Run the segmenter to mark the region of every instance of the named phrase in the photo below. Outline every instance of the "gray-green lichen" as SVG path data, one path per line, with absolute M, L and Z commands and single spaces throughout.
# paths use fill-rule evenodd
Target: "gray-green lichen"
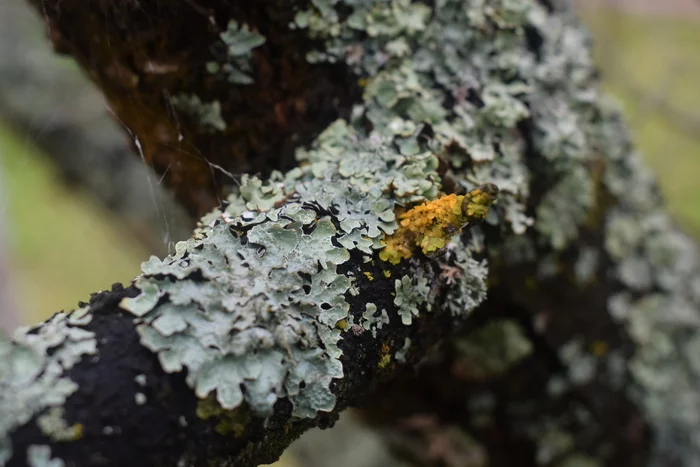
M 560 25 L 548 23 L 550 16 L 535 2 L 496 1 L 488 8 L 480 3 L 444 0 L 432 12 L 424 3 L 408 1 L 316 1 L 311 10 L 299 12 L 293 25 L 326 45 L 308 56 L 313 61 L 344 61 L 363 77 L 364 95 L 348 122 L 336 121 L 307 149 L 298 150 L 299 167 L 286 174 L 275 173 L 265 182 L 248 176 L 226 206 L 203 219 L 198 234 L 163 262 L 153 259 L 144 265 L 144 275 L 135 283 L 144 293 L 123 305 L 137 315 L 142 343 L 157 352 L 166 371 L 188 370 L 187 380 L 201 398 L 215 390 L 222 407 L 233 408 L 246 400 L 256 413 L 268 415 L 278 396 L 292 399 L 296 416 L 313 416 L 317 410 L 330 410 L 333 399 L 328 387 L 331 378 L 299 388 L 306 375 L 292 373 L 300 360 L 334 378 L 340 377 L 337 322 L 349 318 L 343 295 L 354 288 L 351 277 L 339 276 L 337 268 L 354 248 L 368 255 L 382 247 L 382 237 L 397 230 L 395 209 L 436 197 L 440 189 L 439 160 L 447 161 L 447 176 L 465 191 L 487 182 L 498 184 L 502 194 L 487 223 L 501 223 L 518 235 L 535 223 L 545 243 L 562 247 L 575 236 L 590 204 L 592 182 L 586 169 L 587 133 L 570 107 L 562 107 L 548 89 L 572 67 L 576 72 L 569 91 L 580 98 L 580 105 L 590 105 L 590 89 L 577 89 L 586 78 L 587 55 L 576 54 L 572 63 L 539 63 L 523 30 L 532 27 L 545 37 L 547 46 L 561 47 Z M 481 249 L 455 238 L 440 262 L 444 279 L 451 282 L 447 304 L 453 315 L 464 315 L 485 298 L 486 263 L 472 256 Z M 525 214 L 530 174 L 523 156 L 528 143 L 547 158 L 565 161 L 551 164 L 552 177 L 560 179 L 533 220 Z M 432 300 L 426 278 L 403 277 L 395 282 L 395 302 L 403 324 L 410 324 L 420 308 L 429 310 Z M 528 118 L 535 118 L 535 141 L 524 141 L 517 127 Z M 581 194 L 578 204 L 561 201 L 573 193 Z M 583 39 L 575 35 L 567 38 L 567 47 Z M 314 308 L 322 294 L 326 301 L 323 309 Z
M 534 0 L 437 0 L 430 9 L 422 0 L 314 0 L 312 8 L 298 13 L 292 26 L 323 44 L 308 56 L 310 61 L 346 62 L 360 77 L 365 95 L 348 121 L 336 121 L 308 148 L 298 150 L 299 167 L 286 174 L 276 172 L 266 181 L 247 176 L 225 206 L 203 219 L 195 237 L 177 245 L 176 253 L 162 261 L 151 258 L 136 283 L 142 294 L 122 304 L 134 314 L 142 344 L 156 352 L 166 372 L 187 371 L 187 382 L 202 399 L 215 391 L 218 403 L 227 410 L 246 402 L 257 415 L 268 415 L 278 397 L 290 398 L 295 416 L 310 417 L 335 405 L 330 380 L 342 377 L 339 322 L 353 323 L 345 296 L 358 290 L 353 277 L 338 273 L 352 249 L 370 255 L 382 247 L 381 238 L 397 229 L 395 210 L 437 196 L 441 188 L 439 161 L 447 168 L 443 177 L 463 192 L 486 182 L 496 183 L 502 195 L 486 223 L 499 226 L 502 237 L 481 239 L 475 227 L 471 241 L 455 237 L 443 257 L 436 260 L 443 280 L 449 284 L 446 304 L 452 315 L 464 315 L 483 301 L 486 293 L 486 262 L 475 258 L 487 242 L 489 255 L 510 264 L 537 262 L 539 279 L 557 276 L 560 252 L 574 245 L 604 190 L 616 207 L 605 215 L 605 251 L 583 250 L 576 260 L 576 282 L 591 283 L 606 254 L 613 262 L 603 274 L 617 278 L 619 289 L 608 301 L 610 313 L 628 332 L 638 347 L 627 368 L 619 354 L 594 356 L 576 339 L 559 349 L 559 357 L 570 368 L 561 386 L 589 383 L 597 365 L 608 367 L 618 377 L 628 369 L 636 384 L 632 396 L 644 407 L 654 432 L 654 466 L 670 461 L 692 466 L 700 464 L 700 443 L 694 435 L 700 425 L 700 396 L 694 387 L 700 371 L 698 254 L 663 212 L 652 178 L 638 163 L 617 113 L 601 95 L 591 61 L 589 39 L 563 0 L 547 1 L 556 15 Z M 483 362 L 482 373 L 506 371 L 531 352 L 531 345 L 517 322 L 498 320 L 457 344 L 470 361 Z M 433 302 L 425 277 L 403 277 L 395 283 L 398 316 L 381 313 L 367 304 L 360 324 L 376 333 L 388 319 L 411 323 L 419 308 L 428 310 Z M 228 62 L 207 64 L 210 73 L 224 72 L 232 82 L 247 83 L 251 50 L 263 43 L 261 35 L 233 22 L 221 37 L 227 48 Z M 12 396 L 11 407 L 32 406 L 0 422 L 0 460 L 7 431 L 22 418 L 51 406 L 42 397 L 66 398 L 72 387 L 59 394 L 62 383 L 56 376 L 44 386 L 48 390 L 27 403 L 27 394 L 0 396 L 0 410 Z M 173 104 L 208 131 L 225 129 L 218 102 L 204 103 L 196 96 L 178 96 Z M 555 423 L 537 428 L 539 460 L 546 462 L 565 452 L 569 435 Z M 10 361 L 23 361 L 27 356 L 0 342 L 0 357 L 12 353 Z M 538 181 L 537 208 L 527 210 L 532 180 Z M 0 358 L 0 388 L 10 367 Z M 39 351 L 42 368 L 56 360 Z M 78 343 L 66 338 L 67 347 L 79 348 Z
M 466 336 L 454 340 L 453 345 L 459 358 L 468 364 L 468 374 L 464 374 L 465 378 L 478 380 L 487 378 L 497 374 L 503 374 L 533 352 L 532 344 L 519 324 L 511 320 L 500 319 L 489 322 Z
M 250 84 L 254 81 L 250 74 L 252 68 L 250 61 L 252 57 L 252 51 L 265 43 L 265 38 L 257 31 L 251 30 L 247 24 L 239 25 L 234 19 L 228 22 L 227 30 L 220 34 L 220 38 L 226 49 L 226 61 L 222 64 L 216 61 L 211 61 L 206 64 L 207 71 L 212 74 L 223 74 L 229 82 L 235 84 Z
M 360 325 L 366 330 L 371 330 L 374 338 L 376 338 L 377 330 L 382 329 L 382 326 L 389 323 L 389 317 L 385 309 L 382 309 L 380 313 L 375 303 L 367 303 L 365 306 L 365 311 L 362 315 Z
M 30 445 L 27 450 L 27 463 L 29 467 L 64 467 L 65 463 L 59 458 L 51 458 L 51 450 L 50 446 L 40 445 Z
M 616 260 L 615 266 L 612 272 L 629 292 L 621 291 L 609 300 L 609 311 L 615 319 L 625 324 L 639 348 L 627 367 L 637 383 L 632 395 L 645 407 L 647 414 L 655 429 L 654 465 L 664 465 L 672 459 L 688 466 L 700 465 L 700 441 L 691 435 L 700 425 L 700 395 L 697 390 L 697 383 L 700 354 L 696 352 L 700 334 L 700 298 L 694 285 L 700 272 L 697 248 L 688 238 L 680 234 L 667 215 L 661 212 L 659 204 L 652 209 L 645 209 L 648 198 L 629 193 L 621 195 L 625 203 L 609 217 L 607 236 L 608 253 Z M 645 182 L 633 173 L 626 173 L 630 185 Z
M 332 411 L 336 400 L 329 387 L 332 380 L 343 376 L 338 342 L 341 338 L 340 322 L 352 323 L 345 294 L 350 292 L 354 277 L 338 273 L 338 267 L 350 258 L 349 250 L 371 253 L 382 247 L 382 237 L 396 230 L 395 208 L 435 197 L 439 189 L 436 157 L 417 136 L 423 127 L 417 126 L 403 136 L 366 134 L 339 120 L 319 136 L 311 148 L 299 150 L 300 166 L 284 175 L 275 171 L 265 183 L 254 177 L 244 177 L 239 190 L 228 199 L 228 203 L 203 219 L 194 238 L 178 244 L 174 254 L 161 261 L 154 257 L 142 265 L 143 273 L 135 282 L 142 295 L 123 301 L 121 307 L 134 313 L 142 344 L 157 353 L 163 368 L 170 373 L 187 369 L 187 382 L 201 399 L 214 392 L 221 407 L 230 410 L 246 402 L 256 416 L 269 416 L 278 398 L 289 397 L 295 417 L 314 417 L 318 411 Z M 417 313 L 416 307 L 431 308 L 426 279 L 407 285 L 398 292 L 399 309 L 408 309 L 411 316 Z M 376 333 L 390 318 L 384 309 L 377 317 L 369 304 L 361 323 Z M 482 282 L 484 277 L 470 278 L 464 270 L 456 281 Z M 414 138 L 412 145 L 391 143 Z
M 171 98 L 171 102 L 176 111 L 180 112 L 189 118 L 198 125 L 201 130 L 209 132 L 225 130 L 226 124 L 221 115 L 221 105 L 219 101 L 208 102 L 208 103 L 203 102 L 199 96 L 182 94 Z
M 556 464 L 557 467 L 600 467 L 603 465 L 600 460 L 588 455 L 576 453 L 568 456 L 562 461 Z
M 134 377 L 134 381 L 139 385 L 141 386 L 145 386 L 147 382 L 147 378 L 145 374 L 139 374 Z
M 62 375 L 87 355 L 97 354 L 97 344 L 94 334 L 82 328 L 91 318 L 88 308 L 82 308 L 69 314 L 59 312 L 36 329 L 21 328 L 16 331 L 11 341 L 4 339 L 0 333 L 0 419 L 0 466 L 8 461 L 13 451 L 10 439 L 10 435 L 14 429 L 27 423 L 31 418 L 45 412 L 36 420 L 40 428 L 46 433 L 62 439 L 66 433 L 63 429 L 68 427 L 56 423 L 58 414 L 55 408 L 60 408 L 68 396 L 77 390 L 76 383 Z M 44 450 L 39 450 L 36 458 L 41 460 Z
M 404 325 L 411 325 L 413 317 L 417 316 L 420 308 L 424 307 L 424 304 L 428 302 L 428 297 L 430 290 L 427 284 L 427 279 L 423 277 L 419 277 L 414 280 L 408 276 L 404 276 L 400 279 L 395 279 L 395 294 L 394 303 L 398 308 L 398 312 Z M 426 310 L 430 311 L 429 305 Z
M 590 282 L 604 252 L 614 260 L 613 270 L 623 290 L 611 300 L 611 314 L 626 324 L 639 349 L 629 366 L 638 386 L 633 395 L 644 406 L 654 431 L 654 465 L 666 465 L 671 459 L 683 465 L 700 465 L 700 441 L 691 435 L 700 427 L 700 396 L 694 384 L 697 375 L 687 369 L 700 368 L 697 352 L 700 299 L 698 255 L 691 243 L 679 233 L 662 209 L 652 177 L 641 166 L 618 115 L 600 92 L 591 58 L 590 40 L 565 1 L 552 1 L 554 15 L 538 1 L 497 0 L 489 3 L 440 0 L 429 14 L 422 2 L 405 0 L 369 1 L 318 0 L 313 9 L 299 14 L 294 25 L 325 41 L 325 48 L 310 55 L 310 60 L 344 61 L 366 79 L 364 102 L 359 110 L 379 133 L 399 135 L 421 123 L 429 123 L 434 134 L 431 146 L 436 154 L 447 158 L 453 178 L 466 190 L 486 181 L 498 184 L 502 196 L 487 222 L 508 224 L 516 235 L 534 224 L 537 245 L 554 251 L 543 260 L 542 275 L 557 275 L 557 251 L 570 247 L 592 215 L 601 189 L 612 195 L 620 206 L 605 216 L 607 251 L 580 257 L 576 276 L 580 283 Z M 512 237 L 505 240 L 507 248 L 490 250 L 510 264 L 536 259 L 529 241 L 512 241 Z M 586 352 L 563 349 L 562 357 L 572 363 L 573 380 L 585 384 L 595 363 L 593 355 L 576 363 Z M 548 182 L 532 220 L 525 215 L 530 179 Z M 602 356 L 600 364 L 623 371 L 616 354 Z M 519 138 L 518 125 L 527 120 L 533 136 L 528 143 Z M 528 152 L 541 160 L 528 166 L 523 158 Z M 348 9 L 339 15 L 337 5 Z M 537 43 L 528 42 L 535 35 Z
M 72 426 L 68 424 L 64 417 L 65 410 L 61 407 L 53 407 L 46 413 L 38 417 L 37 424 L 43 434 L 55 441 L 70 441 L 79 438 L 82 432 L 82 427 L 79 425 Z
M 411 339 L 407 337 L 406 337 L 403 345 L 400 349 L 396 351 L 395 356 L 396 361 L 400 362 L 401 363 L 405 362 L 406 358 L 406 355 L 411 345 Z

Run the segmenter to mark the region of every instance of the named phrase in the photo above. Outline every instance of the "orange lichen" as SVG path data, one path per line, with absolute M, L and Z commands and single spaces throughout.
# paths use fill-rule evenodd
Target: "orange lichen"
M 606 355 L 608 351 L 608 344 L 604 341 L 600 340 L 596 340 L 591 343 L 591 350 L 593 354 L 597 357 L 602 357 Z
M 384 242 L 385 246 L 378 257 L 383 260 L 397 265 L 401 260 L 411 257 L 415 248 L 420 248 L 424 254 L 429 255 L 436 253 L 446 246 L 451 237 L 460 231 L 465 225 L 482 221 L 486 216 L 489 207 L 495 200 L 499 190 L 494 184 L 486 184 L 464 195 L 450 194 L 434 200 L 426 202 L 398 215 L 399 228 L 394 234 L 385 237 Z

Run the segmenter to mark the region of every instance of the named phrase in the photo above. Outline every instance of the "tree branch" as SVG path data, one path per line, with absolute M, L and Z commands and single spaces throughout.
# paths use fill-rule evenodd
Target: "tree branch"
M 469 312 L 484 302 L 488 257 L 490 298 L 467 323 L 486 326 L 453 343 L 433 365 L 432 380 L 406 388 L 405 413 L 431 412 L 429 439 L 455 440 L 499 464 L 609 463 L 634 450 L 629 462 L 687 465 L 697 449 L 691 436 L 697 424 L 686 408 L 700 406 L 694 383 L 698 315 L 697 255 L 693 244 L 679 234 L 663 211 L 653 179 L 640 167 L 617 113 L 600 94 L 586 36 L 565 2 L 497 1 L 489 5 L 449 0 L 430 8 L 424 2 L 339 2 L 332 7 L 295 4 L 276 13 L 265 1 L 249 10 L 235 2 L 198 3 L 197 11 L 213 10 L 216 15 L 183 17 L 184 6 L 151 1 L 99 4 L 89 15 L 77 1 L 45 2 L 55 41 L 81 58 L 114 101 L 125 105 L 135 91 L 155 122 L 172 126 L 157 95 L 164 83 L 136 80 L 132 92 L 118 92 L 106 69 L 134 63 L 140 46 L 159 55 L 158 64 L 177 59 L 187 97 L 180 100 L 205 146 L 226 141 L 233 104 L 246 90 L 257 96 L 271 84 L 260 74 L 294 56 L 290 74 L 316 89 L 314 74 L 331 83 L 325 96 L 346 96 L 349 69 L 359 78 L 363 100 L 344 120 L 318 119 L 329 126 L 308 146 L 296 148 L 299 167 L 261 179 L 245 176 L 223 207 L 202 219 L 202 228 L 171 257 L 146 261 L 133 289 L 98 296 L 88 310 L 49 322 L 7 345 L 0 406 L 13 463 L 55 455 L 69 465 L 130 462 L 252 465 L 274 459 L 293 438 L 311 425 L 330 425 L 339 409 L 363 399 L 379 381 L 391 379 L 404 362 L 412 367 L 433 346 L 459 330 Z M 473 378 L 487 379 L 481 389 L 497 388 L 496 424 L 473 428 L 465 403 L 474 394 Z M 226 58 L 213 65 L 178 53 L 196 43 L 199 51 L 226 41 Z M 166 427 L 145 433 L 122 430 L 148 415 L 153 405 Z M 122 108 L 119 112 L 138 135 L 153 135 L 152 128 Z M 498 200 L 485 216 L 484 187 L 489 182 L 500 188 Z M 222 72 L 234 82 L 209 88 L 207 74 Z M 236 129 L 242 132 L 277 129 L 252 119 Z M 115 345 L 108 334 L 120 329 L 130 339 L 131 345 Z M 123 384 L 128 387 L 106 401 L 97 396 Z M 165 35 L 149 26 L 153 16 L 167 24 Z M 124 375 L 124 365 L 146 365 L 143 373 Z M 33 364 L 31 372 L 14 372 L 26 358 Z M 586 416 L 607 427 L 586 429 Z M 468 226 L 461 236 L 455 219 L 465 219 Z M 393 421 L 400 417 L 391 407 L 383 409 Z M 438 398 L 425 397 L 424 389 L 438 391 Z M 218 116 L 213 98 L 227 111 Z M 228 23 L 226 36 L 215 36 Z

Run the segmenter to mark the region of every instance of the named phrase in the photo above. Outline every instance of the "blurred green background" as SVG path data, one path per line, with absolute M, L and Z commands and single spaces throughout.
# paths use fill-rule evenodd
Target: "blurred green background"
M 134 243 L 133 237 L 122 231 L 118 219 L 113 219 L 102 206 L 92 202 L 89 195 L 71 188 L 65 184 L 51 165 L 28 140 L 6 128 L 0 127 L 0 217 L 5 224 L 3 231 L 7 237 L 4 241 L 10 272 L 10 290 L 24 324 L 35 323 L 62 309 L 74 309 L 79 300 L 88 301 L 90 293 L 109 288 L 113 282 L 129 282 L 139 271 L 140 262 L 148 257 L 142 246 Z
M 148 257 L 146 249 L 123 230 L 119 220 L 114 218 L 86 194 L 66 186 L 50 163 L 32 146 L 30 137 L 0 126 L 0 222 L 4 222 L 6 252 L 9 256 L 12 291 L 24 324 L 36 322 L 61 309 L 74 309 L 78 300 L 87 300 L 90 293 L 107 288 L 114 282 L 129 282 L 138 271 L 140 262 Z M 648 14 L 589 7 L 581 13 L 596 41 L 596 57 L 602 69 L 605 86 L 620 102 L 641 154 L 657 174 L 671 210 L 686 231 L 700 238 L 700 161 L 700 16 L 680 11 Z

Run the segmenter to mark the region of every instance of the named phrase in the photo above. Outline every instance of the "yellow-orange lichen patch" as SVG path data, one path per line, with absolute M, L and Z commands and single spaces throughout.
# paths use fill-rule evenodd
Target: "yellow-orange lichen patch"
M 494 184 L 486 184 L 463 195 L 450 194 L 431 201 L 426 202 L 398 215 L 399 227 L 395 233 L 384 238 L 385 247 L 380 253 L 380 259 L 395 264 L 412 256 L 414 250 L 419 247 L 426 256 L 432 254 L 444 248 L 452 236 L 460 231 L 465 225 L 481 221 L 485 218 L 490 206 L 496 199 L 499 190 Z

